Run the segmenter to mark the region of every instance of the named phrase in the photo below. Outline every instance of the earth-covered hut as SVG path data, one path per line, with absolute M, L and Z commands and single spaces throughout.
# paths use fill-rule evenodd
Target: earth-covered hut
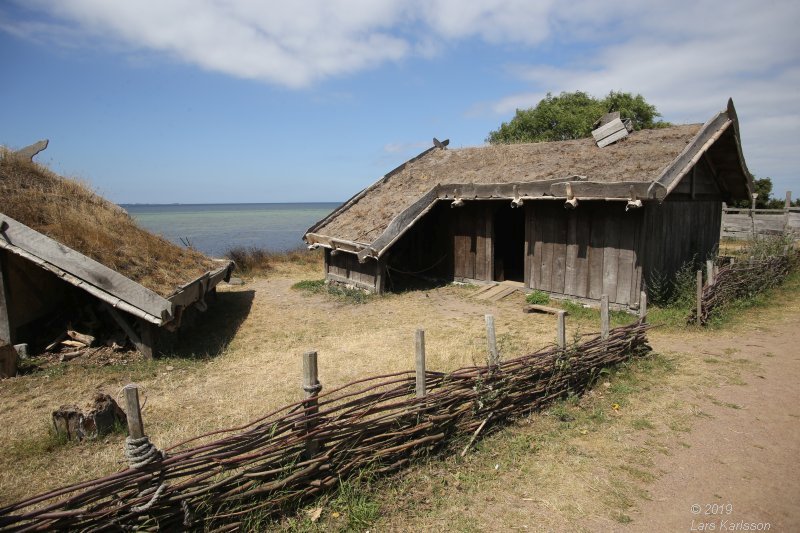
M 51 340 L 53 326 L 65 331 L 65 324 L 77 329 L 78 323 L 90 324 L 92 328 L 111 327 L 129 339 L 145 356 L 152 356 L 159 328 L 174 331 L 179 328 L 187 311 L 194 308 L 205 309 L 207 297 L 213 294 L 218 283 L 229 276 L 235 265 L 231 261 L 211 259 L 198 251 L 181 247 L 139 227 L 126 211 L 103 198 L 78 181 L 59 176 L 31 159 L 39 150 L 34 146 L 17 152 L 1 149 L 0 154 L 0 344 L 26 344 L 38 351 Z
M 615 308 L 638 308 L 641 290 L 652 276 L 671 277 L 685 262 L 700 262 L 718 250 L 722 202 L 751 198 L 754 184 L 742 154 L 738 120 L 731 100 L 725 109 L 703 124 L 678 125 L 658 129 L 635 131 L 609 145 L 589 139 L 448 149 L 445 142 L 434 141 L 435 146 L 404 163 L 350 199 L 308 230 L 303 238 L 310 247 L 325 247 L 325 275 L 329 281 L 378 292 L 400 288 L 409 275 L 477 283 L 511 280 L 558 297 L 596 302 L 605 293 Z

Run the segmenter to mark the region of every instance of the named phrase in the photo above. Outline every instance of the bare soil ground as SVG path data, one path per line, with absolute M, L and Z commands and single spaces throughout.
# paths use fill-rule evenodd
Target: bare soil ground
M 737 320 L 713 332 L 653 330 L 650 336 L 657 354 L 610 373 L 585 398 L 573 399 L 485 437 L 465 459 L 455 456 L 420 464 L 369 492 L 379 510 L 364 523 L 351 518 L 358 510 L 326 507 L 314 523 L 299 517 L 283 524 L 290 529 L 343 529 L 480 531 L 502 529 L 554 531 L 605 530 L 688 531 L 693 522 L 719 520 L 771 523 L 773 531 L 800 529 L 800 468 L 795 460 L 800 450 L 800 349 L 800 305 L 795 294 L 779 294 L 771 306 L 747 311 Z M 495 314 L 501 351 L 509 357 L 552 343 L 556 324 L 552 316 L 523 314 L 521 293 L 495 303 L 468 298 L 474 288 L 451 286 L 372 299 L 362 306 L 290 289 L 295 280 L 320 278 L 317 267 L 282 265 L 272 273 L 220 294 L 220 301 L 185 334 L 185 345 L 172 357 L 151 362 L 133 361 L 102 366 L 75 361 L 0 383 L 0 448 L 0 502 L 9 502 L 62 485 L 109 473 L 123 467 L 120 434 L 91 444 L 65 445 L 55 442 L 47 431 L 50 412 L 65 403 L 83 403 L 97 389 L 115 396 L 126 382 L 139 382 L 147 398 L 144 416 L 146 431 L 160 448 L 206 431 L 240 424 L 300 397 L 301 352 L 318 349 L 322 385 L 328 389 L 362 376 L 412 368 L 415 328 L 425 327 L 429 368 L 443 371 L 484 361 L 485 353 L 484 313 Z M 597 331 L 594 318 L 570 317 L 569 334 Z M 731 504 L 730 515 L 704 515 L 706 504 Z M 701 514 L 692 514 L 691 505 L 702 505 Z

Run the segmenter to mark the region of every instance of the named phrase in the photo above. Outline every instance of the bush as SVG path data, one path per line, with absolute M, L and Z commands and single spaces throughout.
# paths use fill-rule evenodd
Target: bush
M 543 291 L 535 290 L 526 296 L 526 302 L 530 304 L 539 305 L 543 305 L 549 303 L 550 299 L 549 295 Z

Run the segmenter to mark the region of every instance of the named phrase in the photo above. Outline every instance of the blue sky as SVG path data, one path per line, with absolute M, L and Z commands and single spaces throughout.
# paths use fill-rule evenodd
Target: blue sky
M 450 138 L 454 147 L 480 145 L 490 130 L 512 117 L 515 109 L 533 106 L 548 92 L 582 90 L 598 96 L 617 90 L 642 93 L 671 122 L 705 122 L 733 96 L 740 119 L 745 157 L 753 174 L 772 177 L 779 197 L 789 188 L 800 197 L 800 31 L 800 6 L 797 2 L 680 0 L 655 4 L 633 1 L 571 2 L 508 0 L 297 0 L 290 2 L 235 0 L 25 0 L 0 3 L 0 97 L 5 104 L 0 122 L 0 145 L 18 148 L 47 137 L 51 146 L 36 158 L 58 172 L 86 180 L 102 194 L 119 203 L 168 203 L 342 201 L 398 164 L 431 145 L 431 137 Z

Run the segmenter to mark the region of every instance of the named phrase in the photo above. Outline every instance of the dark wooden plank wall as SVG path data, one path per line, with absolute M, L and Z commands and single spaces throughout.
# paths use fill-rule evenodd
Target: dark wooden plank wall
M 374 260 L 370 259 L 363 263 L 359 263 L 357 255 L 345 252 L 340 252 L 335 255 L 331 255 L 331 250 L 325 249 L 325 269 L 326 277 L 332 281 L 345 282 L 351 282 L 358 287 L 375 291 L 380 290 L 377 286 L 377 277 L 378 262 Z
M 453 256 L 452 261 L 452 274 L 455 279 L 480 280 L 491 280 L 493 275 L 493 252 L 491 240 L 492 230 L 492 216 L 494 206 L 492 202 L 467 202 L 464 206 L 452 209 L 451 223 Z
M 581 298 L 600 299 L 601 294 L 608 294 L 610 302 L 622 305 L 638 304 L 641 279 L 641 271 L 637 251 L 642 218 L 641 210 L 625 211 L 623 202 L 581 202 L 576 210 L 565 210 L 561 201 L 537 201 L 526 203 L 526 233 L 531 236 L 526 263 L 530 270 L 526 276 L 529 288 Z

